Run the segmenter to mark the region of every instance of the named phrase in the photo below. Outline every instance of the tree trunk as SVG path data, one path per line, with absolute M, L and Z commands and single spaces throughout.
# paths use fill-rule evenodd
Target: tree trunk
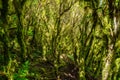
M 102 80 L 108 80 L 109 75 L 111 67 L 112 61 L 113 61 L 114 53 L 114 44 L 112 42 L 108 47 L 108 54 L 105 61 L 105 65 L 102 72 Z

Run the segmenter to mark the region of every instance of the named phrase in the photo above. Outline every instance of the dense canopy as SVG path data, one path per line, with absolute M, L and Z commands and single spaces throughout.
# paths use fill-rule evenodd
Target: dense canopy
M 120 0 L 0 0 L 0 79 L 3 80 L 120 80 Z

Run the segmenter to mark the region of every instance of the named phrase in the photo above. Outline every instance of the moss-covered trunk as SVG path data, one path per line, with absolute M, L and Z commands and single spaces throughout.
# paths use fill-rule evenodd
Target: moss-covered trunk
M 2 38 L 4 39 L 2 39 L 4 50 L 4 54 L 3 52 L 4 56 L 4 65 L 7 65 L 9 61 L 9 44 L 8 31 L 7 32 L 8 28 L 8 23 L 7 19 L 8 7 L 8 0 L 2 0 L 2 8 L 1 13 L 2 27 L 3 31 Z
M 24 28 L 23 28 L 21 16 L 22 16 L 22 11 L 24 4 L 26 0 L 22 1 L 18 1 L 14 0 L 13 2 L 15 9 L 16 14 L 18 19 L 17 22 L 17 39 L 20 46 L 21 51 L 20 56 L 21 54 L 21 61 L 24 62 L 25 61 L 27 57 L 26 52 L 27 54 L 27 51 L 24 39 Z

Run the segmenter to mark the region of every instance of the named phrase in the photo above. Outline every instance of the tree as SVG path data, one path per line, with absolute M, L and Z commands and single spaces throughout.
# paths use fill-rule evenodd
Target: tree
M 104 0 L 106 1 L 100 0 L 101 1 L 93 0 L 31 0 L 0 0 L 0 66 L 0 79 L 7 78 L 11 80 L 14 79 L 39 79 L 37 80 L 46 79 L 53 79 L 57 80 L 61 79 L 76 80 L 118 80 L 120 73 L 119 74 L 120 69 L 119 62 L 120 54 L 119 56 L 120 50 L 120 45 L 119 16 L 120 0 Z

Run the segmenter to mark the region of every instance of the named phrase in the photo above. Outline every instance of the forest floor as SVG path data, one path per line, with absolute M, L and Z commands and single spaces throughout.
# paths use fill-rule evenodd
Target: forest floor
M 73 62 L 66 60 L 68 62 L 63 62 L 58 64 L 58 67 L 56 66 L 57 64 L 55 65 L 54 66 L 54 62 L 48 60 L 44 60 L 44 59 L 40 57 L 32 60 L 31 59 L 30 65 L 30 69 L 29 71 L 35 74 L 32 76 L 28 76 L 28 79 L 31 80 L 78 80 L 79 76 L 79 69 Z M 90 76 L 89 72 L 86 76 L 87 80 L 101 80 L 99 79 L 95 79 L 94 77 Z

